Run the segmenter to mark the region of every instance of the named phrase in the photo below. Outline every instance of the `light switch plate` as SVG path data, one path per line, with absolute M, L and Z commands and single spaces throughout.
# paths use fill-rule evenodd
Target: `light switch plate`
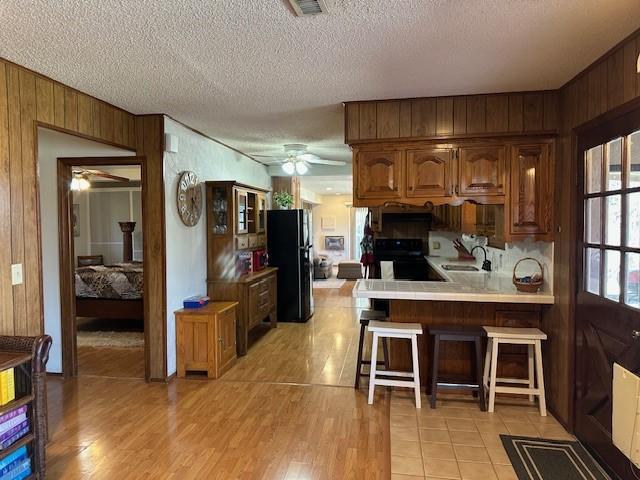
M 437 250 L 441 248 L 440 242 L 438 241 L 434 241 L 433 240 L 432 245 L 433 250 Z
M 11 269 L 12 285 L 19 285 L 23 283 L 23 271 L 22 264 L 12 264 Z

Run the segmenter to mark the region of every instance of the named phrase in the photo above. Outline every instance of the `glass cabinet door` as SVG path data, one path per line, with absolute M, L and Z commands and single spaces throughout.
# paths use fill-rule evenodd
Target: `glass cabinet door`
M 247 192 L 242 191 L 238 190 L 236 194 L 237 222 L 237 228 L 236 233 L 240 234 L 248 232 L 248 196 Z
M 257 232 L 264 232 L 266 225 L 266 197 L 262 194 L 258 194 L 257 209 Z
M 212 202 L 212 212 L 213 216 L 212 229 L 212 233 L 223 235 L 227 233 L 229 229 L 228 212 L 228 204 L 226 187 L 217 187 L 213 189 Z

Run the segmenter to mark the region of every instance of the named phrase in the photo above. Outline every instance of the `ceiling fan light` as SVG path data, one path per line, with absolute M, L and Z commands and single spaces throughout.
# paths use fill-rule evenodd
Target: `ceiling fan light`
M 293 175 L 296 169 L 295 164 L 291 161 L 287 161 L 282 164 L 282 169 L 285 173 L 289 175 Z
M 301 161 L 299 161 L 295 163 L 295 168 L 296 172 L 300 175 L 305 175 L 308 171 L 308 167 L 305 162 Z
M 79 179 L 75 176 L 74 176 L 71 181 L 70 184 L 70 190 L 73 191 L 80 191 Z
M 91 187 L 91 183 L 90 182 L 86 177 L 82 176 L 79 180 L 78 182 L 79 184 L 79 189 L 82 191 L 87 190 Z

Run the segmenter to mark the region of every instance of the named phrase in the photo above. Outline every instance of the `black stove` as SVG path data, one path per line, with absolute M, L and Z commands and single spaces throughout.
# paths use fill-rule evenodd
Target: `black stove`
M 423 252 L 421 239 L 397 239 L 381 238 L 374 241 L 374 255 L 376 266 L 376 270 L 379 276 L 381 261 L 393 261 L 394 278 L 398 280 L 411 280 L 415 281 L 424 280 L 428 280 L 428 265 Z

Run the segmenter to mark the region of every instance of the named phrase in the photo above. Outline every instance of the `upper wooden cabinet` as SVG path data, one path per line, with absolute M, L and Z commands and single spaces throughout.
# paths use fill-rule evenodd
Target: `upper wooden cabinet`
M 403 194 L 403 161 L 404 151 L 392 150 L 390 151 L 364 151 L 356 153 L 354 166 L 355 170 L 355 177 L 357 180 L 357 197 L 365 199 L 393 199 L 400 198 Z
M 436 197 L 451 196 L 453 192 L 452 181 L 452 177 L 453 149 L 435 149 L 409 150 L 406 153 L 406 160 L 407 166 L 406 171 L 407 181 L 406 179 L 407 190 L 406 195 L 409 197 Z
M 503 145 L 490 145 L 488 146 L 480 146 L 460 147 L 459 152 L 459 181 L 457 194 L 464 197 L 491 195 L 503 195 L 505 192 L 505 165 L 506 147 Z
M 532 236 L 542 239 L 549 239 L 552 235 L 553 195 L 553 164 L 551 152 L 551 143 L 533 143 L 531 144 L 513 145 L 511 149 L 510 174 L 510 192 L 509 201 L 507 205 L 509 210 L 508 221 L 509 234 L 511 238 L 522 236 Z

